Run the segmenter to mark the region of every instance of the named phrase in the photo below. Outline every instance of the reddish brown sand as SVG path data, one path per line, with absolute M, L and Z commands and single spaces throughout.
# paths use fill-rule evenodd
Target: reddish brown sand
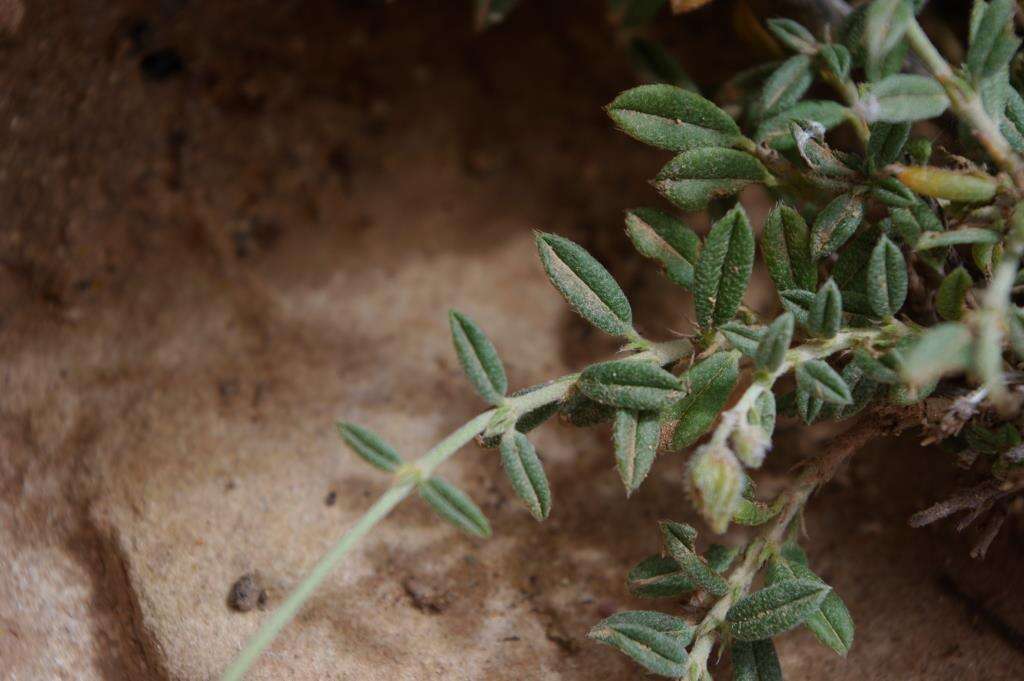
M 474 316 L 497 341 L 515 387 L 542 380 L 614 351 L 614 344 L 572 316 L 544 280 L 529 233 L 538 227 L 573 235 L 606 260 L 631 294 L 643 328 L 656 337 L 688 328 L 689 301 L 631 255 L 619 225 L 623 207 L 658 200 L 644 182 L 665 158 L 612 133 L 599 106 L 634 81 L 594 10 L 581 17 L 536 1 L 499 29 L 479 38 L 468 32 L 469 3 L 411 2 L 354 9 L 341 2 L 35 2 L 0 46 L 0 675 L 4 679 L 212 679 L 316 559 L 388 483 L 341 448 L 331 424 L 339 416 L 372 426 L 412 457 L 481 408 L 453 362 L 445 311 L 452 305 Z M 629 679 L 643 675 L 620 655 L 584 639 L 588 626 L 617 609 L 644 607 L 623 589 L 627 568 L 656 549 L 657 518 L 693 519 L 680 486 L 683 457 L 663 457 L 640 493 L 624 500 L 604 430 L 577 432 L 552 424 L 538 433 L 556 500 L 550 521 L 538 526 L 514 500 L 493 453 L 469 448 L 442 471 L 478 499 L 495 526 L 493 540 L 467 540 L 410 500 L 363 542 L 262 660 L 253 679 Z M 957 483 L 946 458 L 906 440 L 874 446 L 814 500 L 807 519 L 812 563 L 847 601 L 858 624 L 856 645 L 846 661 L 833 656 L 801 630 L 779 640 L 781 660 L 793 679 L 1020 679 L 1024 668 L 1020 531 L 1011 527 L 980 566 L 965 557 L 967 543 L 945 529 L 912 531 L 905 518 Z M 774 489 L 799 455 L 818 452 L 826 440 L 813 434 L 785 437 L 770 460 L 762 488 Z M 227 603 L 236 579 L 251 572 L 267 594 L 267 609 L 236 610 Z M 18 17 L 21 3 L 4 0 L 0 17 Z

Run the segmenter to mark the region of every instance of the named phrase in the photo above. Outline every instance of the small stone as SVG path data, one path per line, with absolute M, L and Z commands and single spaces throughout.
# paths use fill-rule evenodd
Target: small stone
M 257 608 L 263 609 L 267 601 L 267 592 L 261 585 L 255 573 L 247 573 L 239 578 L 232 586 L 227 600 L 228 606 L 232 609 L 239 612 L 247 612 Z

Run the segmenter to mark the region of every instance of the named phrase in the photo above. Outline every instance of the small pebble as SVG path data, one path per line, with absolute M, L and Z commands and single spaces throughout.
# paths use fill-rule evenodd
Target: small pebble
M 267 595 L 266 590 L 262 588 L 257 577 L 254 573 L 247 573 L 238 579 L 231 588 L 227 601 L 230 608 L 239 612 L 248 612 L 258 607 L 263 610 L 267 601 Z

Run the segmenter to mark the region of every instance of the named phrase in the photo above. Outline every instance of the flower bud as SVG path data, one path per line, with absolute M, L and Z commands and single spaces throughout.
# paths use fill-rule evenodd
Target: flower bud
M 733 431 L 730 437 L 730 444 L 736 457 L 746 466 L 752 468 L 759 468 L 771 446 L 771 440 L 762 428 L 756 425 L 743 420 Z
M 697 449 L 690 461 L 688 469 L 688 486 L 694 505 L 709 523 L 714 532 L 721 533 L 726 530 L 740 499 L 743 487 L 744 475 L 741 465 L 734 454 L 725 445 L 707 444 Z

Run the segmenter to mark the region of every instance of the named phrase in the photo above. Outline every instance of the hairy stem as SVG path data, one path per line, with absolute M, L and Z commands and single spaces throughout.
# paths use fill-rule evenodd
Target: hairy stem
M 688 681 L 701 681 L 709 677 L 707 666 L 710 654 L 719 636 L 719 631 L 730 608 L 747 593 L 754 578 L 771 555 L 779 550 L 793 521 L 801 511 L 811 495 L 817 488 L 830 480 L 838 467 L 879 432 L 868 418 L 864 418 L 839 438 L 827 453 L 806 468 L 795 483 L 782 493 L 783 507 L 778 516 L 747 546 L 742 563 L 732 571 L 728 580 L 729 590 L 711 609 L 698 625 L 689 660 Z
M 562 400 L 580 374 L 569 374 L 516 397 L 510 397 L 502 407 L 483 412 L 453 432 L 411 465 L 402 467 L 396 477 L 395 482 L 339 540 L 320 560 L 277 610 L 273 612 L 242 650 L 221 677 L 222 681 L 236 681 L 242 678 L 263 651 L 292 619 L 345 555 L 381 520 L 385 517 L 414 490 L 418 481 L 428 479 L 437 467 L 475 437 L 485 431 L 499 413 L 504 411 L 502 422 L 513 424 L 518 416 L 548 404 Z M 646 351 L 635 354 L 626 359 L 634 361 L 653 361 L 664 364 L 683 358 L 692 352 L 692 344 L 686 338 L 660 343 L 651 343 Z
M 945 89 L 955 115 L 971 127 L 976 137 L 995 163 L 1011 177 L 1018 190 L 1024 191 L 1024 161 L 1012 148 L 1000 130 L 999 125 L 985 110 L 980 95 L 955 74 L 951 66 L 932 43 L 916 19 L 911 19 L 906 34 L 906 39 L 934 77 Z

